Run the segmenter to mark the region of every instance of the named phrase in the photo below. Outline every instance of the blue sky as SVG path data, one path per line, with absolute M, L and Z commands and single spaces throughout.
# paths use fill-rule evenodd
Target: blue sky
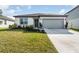
M 0 9 L 4 10 L 3 11 L 3 15 L 11 17 L 15 15 L 23 14 L 34 13 L 46 13 L 59 14 L 63 14 L 75 7 L 74 5 L 0 5 Z

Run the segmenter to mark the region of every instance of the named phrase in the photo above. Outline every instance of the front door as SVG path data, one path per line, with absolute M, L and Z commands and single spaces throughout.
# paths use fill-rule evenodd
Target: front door
M 34 25 L 37 29 L 39 27 L 39 23 L 38 25 L 39 21 L 38 19 L 34 19 Z

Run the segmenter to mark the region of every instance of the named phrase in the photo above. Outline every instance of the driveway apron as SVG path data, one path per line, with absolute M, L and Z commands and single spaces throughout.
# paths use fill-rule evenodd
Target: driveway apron
M 73 52 L 78 53 L 79 51 L 79 32 L 73 31 L 74 30 L 61 29 L 44 29 L 48 36 L 50 40 L 55 46 L 58 51 L 58 52 L 63 53 L 75 53 Z

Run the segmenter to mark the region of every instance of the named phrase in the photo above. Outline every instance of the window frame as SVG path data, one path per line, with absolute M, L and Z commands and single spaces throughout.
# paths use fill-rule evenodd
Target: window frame
M 28 24 L 28 18 L 20 18 L 20 24 Z
M 24 18 L 23 20 L 23 24 L 27 24 L 28 22 L 28 18 Z
M 20 24 L 23 24 L 23 18 L 20 18 Z

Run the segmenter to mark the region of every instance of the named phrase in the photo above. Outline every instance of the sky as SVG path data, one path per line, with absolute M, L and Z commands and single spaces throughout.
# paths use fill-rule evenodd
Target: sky
M 33 13 L 45 13 L 58 14 L 64 14 L 76 6 L 77 5 L 0 5 L 0 9 L 2 9 L 4 17 L 5 16 L 7 16 L 13 18 L 13 16 L 18 15 L 26 14 Z

